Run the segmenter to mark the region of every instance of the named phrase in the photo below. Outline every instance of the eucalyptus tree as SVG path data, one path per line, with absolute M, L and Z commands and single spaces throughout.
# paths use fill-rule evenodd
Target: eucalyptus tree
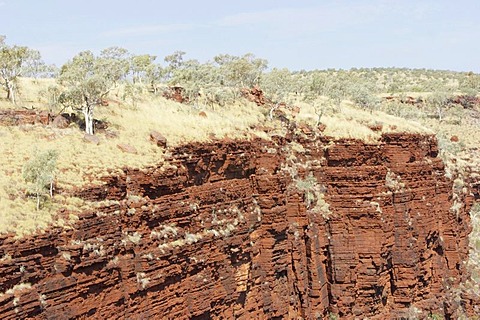
M 28 188 L 28 192 L 36 197 L 36 209 L 39 210 L 41 203 L 41 199 L 48 195 L 52 198 L 53 196 L 53 186 L 56 168 L 56 164 L 58 156 L 58 152 L 55 150 L 49 150 L 37 154 L 31 159 L 25 163 L 22 169 L 22 174 L 25 181 L 29 184 Z
M 191 59 L 185 61 L 171 69 L 170 73 L 169 84 L 173 86 L 178 86 L 182 87 L 185 98 L 192 103 L 196 105 L 200 96 L 204 96 L 206 102 L 212 106 L 216 104 L 222 105 L 225 97 L 222 94 L 221 76 L 219 68 L 214 65 L 210 62 L 202 63 L 195 59 Z
M 171 80 L 174 76 L 176 71 L 180 69 L 184 64 L 184 55 L 187 53 L 183 51 L 175 51 L 175 52 L 165 57 L 164 60 L 167 64 L 167 66 L 165 70 L 165 77 L 167 81 Z
M 221 54 L 214 57 L 214 63 L 219 69 L 221 76 L 220 84 L 225 87 L 229 88 L 233 95 L 234 102 L 236 100 L 242 88 L 250 88 L 259 84 L 262 75 L 268 66 L 268 61 L 264 59 L 258 58 L 255 55 L 248 53 L 242 56 L 235 56 L 227 54 Z
M 330 71 L 326 72 L 318 71 L 314 71 L 309 74 L 307 82 L 307 89 L 305 95 L 306 100 L 309 101 L 315 100 L 318 96 L 325 96 L 331 99 L 338 108 L 341 102 L 345 97 L 346 93 L 346 85 L 345 80 L 343 75 L 339 75 L 336 71 Z
M 131 69 L 130 61 L 131 55 L 128 50 L 123 48 L 114 46 L 102 50 L 97 60 L 98 67 L 101 68 L 109 69 L 109 74 L 113 81 L 115 86 L 119 85 L 119 81 L 125 80 L 125 78 L 129 73 Z
M 472 96 L 476 96 L 480 91 L 480 75 L 472 72 L 468 72 L 467 74 L 460 79 L 460 89 L 466 94 Z
M 25 46 L 8 46 L 5 42 L 5 36 L 0 36 L 0 84 L 7 92 L 6 98 L 15 104 L 16 102 L 16 93 L 18 85 L 18 78 L 30 73 L 36 69 L 43 65 L 39 51 L 31 49 Z
M 155 66 L 154 63 L 157 57 L 152 55 L 146 54 L 141 55 L 136 55 L 132 56 L 131 61 L 131 70 L 133 78 L 133 83 L 140 83 L 142 84 L 144 80 L 148 78 L 148 74 L 152 71 Z
M 238 88 L 251 87 L 259 83 L 262 74 L 268 65 L 268 61 L 257 57 L 251 53 L 248 53 L 242 56 L 236 56 L 225 54 L 218 55 L 214 57 L 214 61 L 219 67 L 224 78 L 223 79 L 225 85 L 227 85 Z
M 280 69 L 274 68 L 263 75 L 261 82 L 261 87 L 267 97 L 275 103 L 287 103 L 288 98 L 293 89 L 293 84 L 294 82 L 292 73 L 286 68 Z
M 427 97 L 427 103 L 436 110 L 438 119 L 440 122 L 443 121 L 445 112 L 447 109 L 450 103 L 449 98 L 451 97 L 451 93 L 445 90 L 441 90 L 441 88 L 437 89 L 439 90 L 433 91 L 431 95 Z
M 350 84 L 346 89 L 346 93 L 350 98 L 354 102 L 363 109 L 372 111 L 380 104 L 380 100 L 375 93 L 375 88 L 367 82 L 358 81 Z
M 294 89 L 294 79 L 292 73 L 286 68 L 280 69 L 274 68 L 263 75 L 261 81 L 260 85 L 265 95 L 272 103 L 269 114 L 270 119 L 272 119 L 274 111 L 283 103 L 286 104 L 290 104 L 290 98 Z
M 127 68 L 125 63 L 119 58 L 117 54 L 112 54 L 112 50 L 119 54 L 124 50 L 115 49 L 111 50 L 103 51 L 100 56 L 96 56 L 90 51 L 84 51 L 79 53 L 71 60 L 62 66 L 60 73 L 59 81 L 66 88 L 59 99 L 61 103 L 82 111 L 85 119 L 85 130 L 87 134 L 94 134 L 93 121 L 95 107 L 102 103 L 102 102 L 108 94 L 119 82 L 126 77 Z
M 151 89 L 154 94 L 158 94 L 157 93 L 159 89 L 159 85 L 164 79 L 166 74 L 166 70 L 159 64 L 154 64 L 152 63 L 147 69 L 145 73 L 145 79 L 148 83 L 150 85 Z

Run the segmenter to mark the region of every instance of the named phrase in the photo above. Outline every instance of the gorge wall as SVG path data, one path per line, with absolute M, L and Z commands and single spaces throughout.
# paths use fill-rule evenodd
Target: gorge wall
M 0 298 L 1 319 L 211 319 L 321 319 L 338 318 L 400 319 L 415 315 L 422 318 L 432 314 L 455 318 L 459 308 L 473 312 L 466 296 L 457 304 L 449 293 L 465 276 L 463 263 L 468 255 L 467 237 L 470 231 L 467 200 L 463 206 L 452 209 L 452 182 L 445 178 L 434 136 L 388 134 L 376 145 L 352 140 L 334 140 L 309 132 L 271 140 L 230 141 L 185 146 L 176 149 L 167 166 L 142 170 L 126 169 L 122 175 L 106 178 L 104 186 L 78 190 L 78 196 L 98 203 L 96 208 L 84 213 L 73 229 L 54 228 L 23 240 L 6 235 L 0 236 Z

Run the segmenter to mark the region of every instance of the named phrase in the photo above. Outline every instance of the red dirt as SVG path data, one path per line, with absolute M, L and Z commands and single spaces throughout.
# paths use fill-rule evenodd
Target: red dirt
M 19 240 L 4 235 L 0 238 L 0 289 L 2 293 L 21 283 L 30 283 L 32 287 L 0 295 L 0 313 L 3 319 L 62 319 L 73 318 L 110 319 L 205 319 L 326 318 L 331 313 L 343 318 L 398 319 L 405 316 L 412 305 L 422 311 L 420 318 L 425 318 L 429 312 L 455 318 L 458 306 L 448 298 L 447 285 L 454 287 L 462 280 L 467 252 L 467 238 L 470 228 L 467 204 L 457 214 L 450 212 L 452 183 L 446 179 L 434 136 L 386 134 L 381 143 L 373 145 L 351 140 L 340 140 L 331 145 L 331 140 L 311 132 L 292 137 L 306 149 L 292 148 L 281 136 L 268 143 L 262 140 L 189 145 L 175 150 L 170 167 L 139 170 L 126 168 L 123 175 L 106 178 L 104 186 L 81 189 L 77 195 L 90 200 L 113 200 L 107 205 L 83 214 L 73 230 L 52 229 L 45 233 Z M 327 219 L 305 205 L 305 195 L 296 189 L 292 176 L 297 170 L 299 178 L 313 174 L 332 212 Z M 467 303 L 466 308 L 473 315 L 473 305 Z

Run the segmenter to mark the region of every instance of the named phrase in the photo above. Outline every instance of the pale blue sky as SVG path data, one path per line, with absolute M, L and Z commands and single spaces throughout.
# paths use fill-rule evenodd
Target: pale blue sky
M 176 50 L 187 51 L 186 58 L 195 58 L 203 62 L 220 53 L 239 55 L 250 52 L 269 61 L 271 67 L 287 67 L 292 70 L 363 67 L 392 67 L 425 68 L 480 72 L 480 0 L 346 0 L 342 1 L 284 0 L 200 1 L 106 0 L 0 0 L 0 34 L 7 35 L 7 43 L 23 45 L 40 50 L 45 61 L 61 65 L 80 51 L 89 49 L 95 52 L 110 46 L 121 46 L 136 54 L 147 53 L 157 55 L 160 59 Z

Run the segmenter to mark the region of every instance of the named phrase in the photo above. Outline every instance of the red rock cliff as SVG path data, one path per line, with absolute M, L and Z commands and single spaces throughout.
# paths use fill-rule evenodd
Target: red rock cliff
M 399 319 L 413 313 L 425 318 L 429 313 L 455 317 L 458 307 L 448 296 L 448 288 L 457 285 L 464 275 L 463 262 L 467 256 L 467 236 L 470 230 L 466 207 L 450 211 L 452 183 L 445 178 L 443 165 L 437 154 L 436 140 L 430 136 L 404 135 L 385 135 L 381 142 L 372 144 L 349 140 L 332 141 L 312 134 L 308 136 L 294 136 L 292 142 L 286 140 L 216 143 L 177 148 L 169 166 L 139 170 L 127 169 L 123 175 L 108 178 L 105 186 L 82 190 L 78 195 L 99 202 L 99 208 L 83 214 L 73 230 L 54 229 L 25 239 L 16 240 L 10 236 L 0 236 L 0 314 L 2 319 L 110 319 L 232 319 L 321 319 L 336 315 L 342 318 Z

